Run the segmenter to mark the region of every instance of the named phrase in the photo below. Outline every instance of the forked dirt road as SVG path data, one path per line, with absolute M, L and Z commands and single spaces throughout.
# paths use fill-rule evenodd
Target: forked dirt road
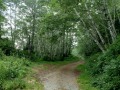
M 80 90 L 78 85 L 77 82 L 77 78 L 79 74 L 80 73 L 76 71 L 75 68 L 76 67 L 80 64 L 84 63 L 80 61 L 79 62 L 75 62 L 70 64 L 64 65 L 60 67 L 49 71 L 44 73 L 44 74 L 39 73 L 39 77 L 41 81 L 44 86 L 44 90 Z

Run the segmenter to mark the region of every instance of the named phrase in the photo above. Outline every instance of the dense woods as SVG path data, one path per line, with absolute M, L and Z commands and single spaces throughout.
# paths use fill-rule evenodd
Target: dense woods
M 72 56 L 72 53 L 85 61 L 85 66 L 88 72 L 94 79 L 91 83 L 94 87 L 96 87 L 101 90 L 120 90 L 120 0 L 0 0 L 0 90 L 14 90 L 9 88 L 13 85 L 5 88 L 4 81 L 12 78 L 21 77 L 20 73 L 15 71 L 16 68 L 19 68 L 23 70 L 22 66 L 29 67 L 28 60 L 26 63 L 26 59 L 29 59 L 31 61 L 41 60 L 52 61 L 63 61 L 67 57 Z M 19 63 L 23 63 L 20 65 L 16 66 L 17 61 L 13 59 L 17 59 L 12 57 L 17 57 Z M 4 66 L 5 61 L 8 65 Z M 8 68 L 14 64 L 14 67 Z M 9 60 L 8 55 L 12 58 Z M 23 84 L 23 86 L 19 88 L 25 88 Z M 5 70 L 2 71 L 3 66 Z M 25 67 L 23 72 L 26 71 Z M 16 90 L 17 86 L 13 89 Z M 9 69 L 5 69 L 6 67 Z M 7 75 L 10 77 L 9 79 Z M 9 62 L 11 63 L 10 66 Z M 21 57 L 22 61 L 20 59 Z M 21 74 L 24 75 L 24 73 Z M 19 87 L 19 83 L 18 86 Z
M 8 38 L 11 40 L 12 46 L 13 48 L 17 48 L 21 53 L 23 57 L 24 56 L 30 58 L 31 58 L 30 55 L 34 55 L 31 57 L 37 57 L 45 59 L 54 60 L 59 60 L 70 55 L 72 49 L 73 37 L 74 36 L 75 37 L 74 33 L 75 31 L 74 24 L 72 24 L 72 19 L 69 18 L 71 17 L 68 17 L 64 10 L 59 7 L 61 7 L 59 3 L 57 3 L 54 1 L 43 1 L 39 0 L 33 1 L 34 0 L 19 1 L 17 0 L 9 1 L 8 0 L 4 2 L 6 5 L 6 10 L 4 13 L 6 17 L 4 23 L 1 27 L 2 29 L 3 27 L 7 35 L 3 35 L 3 36 Z M 55 7 L 51 6 L 55 4 L 57 4 Z M 56 14 L 60 13 L 59 14 L 59 15 Z

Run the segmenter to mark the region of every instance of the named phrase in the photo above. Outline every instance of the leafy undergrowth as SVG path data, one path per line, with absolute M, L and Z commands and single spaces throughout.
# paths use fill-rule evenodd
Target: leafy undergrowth
M 8 57 L 9 56 L 4 56 L 4 58 L 0 59 L 0 90 L 22 90 L 20 89 L 29 90 L 44 90 L 42 89 L 43 87 L 33 76 L 33 71 L 30 70 L 32 70 L 31 68 L 31 64 L 33 64 L 29 61 L 23 58 L 19 59 L 21 58 L 18 58 L 10 56 Z
M 79 83 L 80 90 L 98 90 L 98 89 L 92 86 L 91 83 L 92 78 L 87 71 L 85 64 L 83 64 L 79 65 L 76 69 L 78 71 L 80 71 L 80 75 L 78 79 L 78 83 Z
M 120 37 L 118 37 L 116 41 L 110 45 L 110 46 L 105 53 L 98 53 L 93 55 L 88 58 L 88 60 L 86 59 L 87 64 L 88 68 L 89 71 L 91 76 L 93 76 L 94 80 L 93 82 L 92 80 L 92 83 L 93 85 L 101 90 L 120 90 Z

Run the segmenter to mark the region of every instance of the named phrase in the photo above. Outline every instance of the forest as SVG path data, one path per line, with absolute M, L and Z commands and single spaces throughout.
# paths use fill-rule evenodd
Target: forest
M 120 90 L 120 0 L 0 0 L 0 90 Z

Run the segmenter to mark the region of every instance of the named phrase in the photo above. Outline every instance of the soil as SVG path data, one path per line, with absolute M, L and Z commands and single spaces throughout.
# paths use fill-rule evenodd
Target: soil
M 60 67 L 56 68 L 55 66 L 55 68 L 49 67 L 49 69 L 45 71 L 40 72 L 42 71 L 40 71 L 38 75 L 41 82 L 44 86 L 44 90 L 80 90 L 79 87 L 78 83 L 77 82 L 77 78 L 79 74 L 80 73 L 76 70 L 74 69 L 79 65 L 83 63 L 84 62 L 78 61 L 80 62 L 75 62 L 70 64 L 64 65 Z

